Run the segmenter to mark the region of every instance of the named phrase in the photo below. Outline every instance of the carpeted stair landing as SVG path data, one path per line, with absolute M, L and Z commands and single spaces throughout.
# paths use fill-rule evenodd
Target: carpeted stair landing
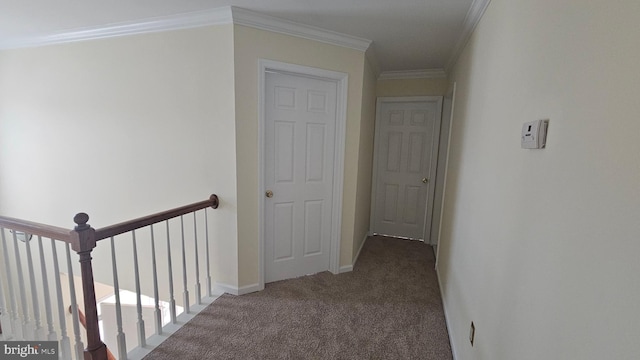
M 429 359 L 446 360 L 452 357 L 434 265 L 434 257 L 430 246 L 418 242 L 377 237 L 371 237 L 366 241 L 353 272 L 337 275 L 328 272 L 267 284 L 264 291 L 241 296 L 223 295 L 146 356 L 144 360 L 169 359 L 364 359 Z

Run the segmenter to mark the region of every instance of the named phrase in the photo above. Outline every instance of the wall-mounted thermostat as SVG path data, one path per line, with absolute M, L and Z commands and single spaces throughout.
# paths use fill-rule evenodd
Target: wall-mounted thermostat
M 536 121 L 528 122 L 524 123 L 522 128 L 521 141 L 521 147 L 527 149 L 540 149 L 545 147 L 546 143 L 546 139 L 547 131 L 549 120 L 538 120 Z

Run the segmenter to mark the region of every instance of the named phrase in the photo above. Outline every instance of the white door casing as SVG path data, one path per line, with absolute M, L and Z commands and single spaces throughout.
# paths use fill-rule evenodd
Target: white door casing
M 423 240 L 428 239 L 430 233 L 439 142 L 442 105 L 442 97 L 379 97 L 377 103 L 372 200 L 371 223 L 373 233 Z
M 448 114 L 448 134 L 446 140 L 447 144 L 446 145 L 445 164 L 440 168 L 444 169 L 438 176 L 442 178 L 442 193 L 440 207 L 440 213 L 439 220 L 436 243 L 436 259 L 435 266 L 438 270 L 438 265 L 440 250 L 440 242 L 442 231 L 442 227 L 444 215 L 444 204 L 446 193 L 447 176 L 452 135 L 453 123 L 455 111 L 455 106 L 456 90 L 457 86 L 456 81 L 450 84 L 447 93 L 444 98 L 443 110 L 443 120 L 446 120 L 444 116 Z
M 260 276 L 260 289 L 264 288 L 264 283 L 327 270 L 338 273 L 344 153 L 344 137 L 346 121 L 346 74 L 265 60 L 260 60 L 260 147 L 262 151 L 260 189 L 261 203 Z M 273 192 L 272 198 L 265 197 L 268 190 Z

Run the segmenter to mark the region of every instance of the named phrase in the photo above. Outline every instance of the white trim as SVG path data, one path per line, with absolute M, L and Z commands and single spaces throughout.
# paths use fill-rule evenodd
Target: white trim
M 235 295 L 237 295 L 239 290 L 238 287 L 218 282 L 214 282 L 212 293 L 216 295 L 221 295 L 225 293 Z
M 423 235 L 424 241 L 427 245 L 431 243 L 431 233 L 433 218 L 433 210 L 437 180 L 437 170 L 439 157 L 440 139 L 442 116 L 442 110 L 443 98 L 442 96 L 438 96 L 437 104 L 435 132 L 434 141 L 432 144 L 433 151 L 432 155 L 432 159 L 436 159 L 431 164 L 430 172 L 431 176 L 428 186 L 427 204 L 425 214 L 425 225 Z
M 263 287 L 262 289 L 258 283 L 254 284 L 243 286 L 239 288 L 238 289 L 237 295 L 242 295 L 251 293 L 263 290 Z
M 442 230 L 442 226 L 444 215 L 444 207 L 446 196 L 446 190 L 448 169 L 450 154 L 450 147 L 451 141 L 455 107 L 455 101 L 457 84 L 453 81 L 451 92 L 447 92 L 447 96 L 451 95 L 452 100 L 451 107 L 451 112 L 449 122 L 449 132 L 447 142 L 447 146 L 443 178 L 443 183 L 441 205 L 439 224 L 438 231 L 438 235 L 436 245 L 436 255 L 435 266 L 437 267 L 438 263 L 440 247 L 440 243 Z
M 440 277 L 438 269 L 436 264 L 435 270 L 437 277 L 441 298 L 447 331 L 449 336 L 450 346 L 452 353 L 453 360 L 457 359 L 455 342 L 453 337 L 452 326 L 451 328 L 450 318 L 448 314 L 447 307 L 444 296 L 443 288 Z
M 356 264 L 360 254 L 363 248 L 365 243 L 369 236 L 371 236 L 370 233 L 366 233 L 364 239 L 362 242 L 354 258 L 353 259 L 353 267 Z
M 270 16 L 246 9 L 235 7 L 231 7 L 234 24 L 247 26 L 255 28 L 317 41 L 349 48 L 365 52 L 373 41 L 361 38 L 320 28 Z
M 80 28 L 70 30 L 51 34 L 20 39 L 3 43 L 0 43 L 0 49 L 4 49 L 41 46 L 122 36 L 137 34 L 183 29 L 214 25 L 229 24 L 233 22 L 231 8 L 229 7 L 222 7 L 214 9 L 156 17 L 99 26 Z
M 353 271 L 361 251 L 366 241 L 370 235 L 369 233 L 366 233 L 362 242 L 353 260 L 351 265 L 340 266 L 339 273 L 344 273 Z
M 237 287 L 232 285 L 227 284 L 218 282 L 214 282 L 213 293 L 219 295 L 226 293 L 233 295 L 242 295 L 255 292 L 262 290 L 258 283 L 241 287 Z
M 348 74 L 344 73 L 264 59 L 259 59 L 258 63 L 259 69 L 259 87 L 258 91 L 259 97 L 259 148 L 262 155 L 259 160 L 259 186 L 257 195 L 260 199 L 259 206 L 259 220 L 260 224 L 259 241 L 259 282 L 258 286 L 260 290 L 264 289 L 265 280 L 264 241 L 265 228 L 264 217 L 264 211 L 265 203 L 263 195 L 266 189 L 264 187 L 265 180 L 264 176 L 265 170 L 264 148 L 265 144 L 264 134 L 265 130 L 265 97 L 264 93 L 266 82 L 266 71 L 274 71 L 296 75 L 309 76 L 337 82 L 336 123 L 334 165 L 334 178 L 332 200 L 332 220 L 329 270 L 334 274 L 341 273 L 339 264 L 341 237 L 343 189 L 347 114 L 347 104 Z
M 366 51 L 371 44 L 371 40 L 361 38 L 295 22 L 270 16 L 246 9 L 230 6 L 218 8 L 136 20 L 90 27 L 80 28 L 49 34 L 24 38 L 0 43 L 0 49 L 5 49 L 41 46 L 138 34 L 225 24 L 237 24 L 303 38 L 362 51 Z
M 431 223 L 430 218 L 433 212 L 433 203 L 435 195 L 435 188 L 437 172 L 437 163 L 440 137 L 439 139 L 441 120 L 443 96 L 410 96 L 408 97 L 377 97 L 376 106 L 373 164 L 372 175 L 372 188 L 370 218 L 370 234 L 376 234 L 373 228 L 375 223 L 376 198 L 378 161 L 378 144 L 380 137 L 380 114 L 382 103 L 388 102 L 392 103 L 397 102 L 436 102 L 438 107 L 436 119 L 437 125 L 437 135 L 434 140 L 435 156 L 436 161 L 431 170 L 432 178 L 429 182 L 429 193 L 427 197 L 427 202 L 425 214 L 425 222 L 423 230 L 423 239 L 414 239 L 430 243 L 426 240 L 430 237 Z M 386 235 L 393 237 L 399 237 L 396 235 Z
M 459 36 L 453 51 L 444 69 L 446 73 L 450 73 L 450 72 L 460 56 L 487 8 L 491 0 L 473 0 L 464 20 L 463 29 Z
M 381 72 L 378 78 L 380 80 L 386 80 L 409 79 L 441 79 L 446 78 L 446 74 L 444 69 L 424 69 L 420 70 L 393 71 L 387 71 Z

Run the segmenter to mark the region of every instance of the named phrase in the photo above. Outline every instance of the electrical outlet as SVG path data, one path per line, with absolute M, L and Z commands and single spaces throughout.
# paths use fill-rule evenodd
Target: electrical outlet
M 472 320 L 470 327 L 470 328 L 469 338 L 472 348 L 474 344 L 475 330 L 475 326 L 473 321 Z

